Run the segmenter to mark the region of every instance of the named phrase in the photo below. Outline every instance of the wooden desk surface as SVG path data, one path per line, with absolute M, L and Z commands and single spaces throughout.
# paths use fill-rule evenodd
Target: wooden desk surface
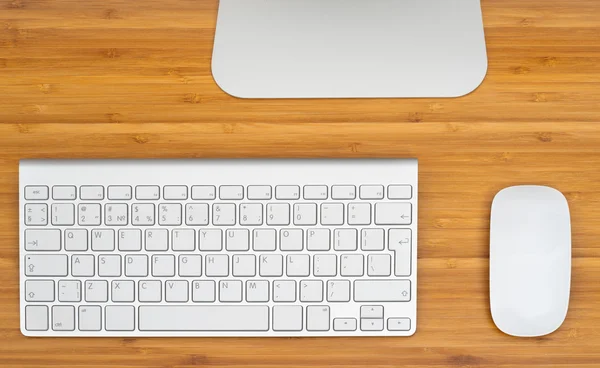
M 211 78 L 210 64 L 217 0 L 128 1 L 124 0 L 0 0 L 0 366 L 26 367 L 65 366 L 162 367 L 329 367 L 505 367 L 600 367 L 600 23 L 599 0 L 483 0 L 490 65 L 488 78 L 476 93 L 454 100 L 316 100 L 254 101 L 233 99 L 219 90 Z M 419 330 L 412 338 L 278 339 L 35 339 L 22 337 L 19 331 L 18 284 L 18 162 L 19 158 L 54 158 L 183 157 L 416 157 L 420 159 Z M 529 183 L 551 185 L 564 192 L 570 201 L 573 223 L 573 285 L 568 319 L 559 331 L 545 338 L 517 339 L 501 334 L 494 326 L 489 313 L 488 268 L 489 207 L 494 194 L 505 186 Z

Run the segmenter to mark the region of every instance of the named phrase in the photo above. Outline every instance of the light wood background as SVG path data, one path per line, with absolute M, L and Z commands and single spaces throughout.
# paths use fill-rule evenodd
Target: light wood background
M 448 100 L 237 100 L 221 92 L 210 77 L 210 60 L 218 0 L 143 0 L 0 0 L 0 366 L 13 367 L 192 367 L 407 367 L 418 368 L 463 367 L 566 367 L 585 368 L 600 367 L 600 0 L 483 0 L 490 65 L 487 81 L 475 92 L 464 98 Z M 18 246 L 18 159 L 47 158 L 332 157 L 415 157 L 420 159 L 419 300 L 419 332 L 412 338 L 276 339 L 117 339 L 27 339 L 19 333 Z M 559 331 L 545 338 L 519 339 L 505 336 L 494 327 L 489 311 L 488 270 L 489 207 L 494 194 L 505 186 L 529 183 L 551 185 L 565 193 L 571 205 L 573 225 L 573 276 L 571 306 L 566 322 Z

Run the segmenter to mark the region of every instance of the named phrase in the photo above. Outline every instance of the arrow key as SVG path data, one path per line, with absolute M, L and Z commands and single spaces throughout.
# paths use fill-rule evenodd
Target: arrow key
M 335 318 L 333 322 L 333 327 L 335 331 L 356 331 L 357 327 L 357 320 L 354 318 Z
M 368 319 L 362 318 L 361 321 L 361 330 L 364 331 L 382 331 L 384 326 L 384 320 L 382 319 Z
M 373 305 L 368 305 L 366 306 L 361 306 L 361 318 L 370 318 L 379 319 L 384 317 L 384 308 L 383 306 Z

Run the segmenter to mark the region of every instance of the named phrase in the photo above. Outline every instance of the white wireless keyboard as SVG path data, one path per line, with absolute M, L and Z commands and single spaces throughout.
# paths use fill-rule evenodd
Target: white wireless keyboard
M 28 336 L 410 336 L 416 331 L 417 269 L 417 214 L 418 164 L 416 160 L 197 160 L 24 160 L 20 162 L 20 262 L 21 332 Z

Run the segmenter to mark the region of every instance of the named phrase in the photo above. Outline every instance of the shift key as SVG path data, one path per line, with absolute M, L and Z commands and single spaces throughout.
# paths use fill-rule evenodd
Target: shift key
M 53 276 L 68 276 L 68 259 L 67 255 L 39 255 L 29 255 L 25 256 L 25 276 L 44 276 L 48 277 Z

